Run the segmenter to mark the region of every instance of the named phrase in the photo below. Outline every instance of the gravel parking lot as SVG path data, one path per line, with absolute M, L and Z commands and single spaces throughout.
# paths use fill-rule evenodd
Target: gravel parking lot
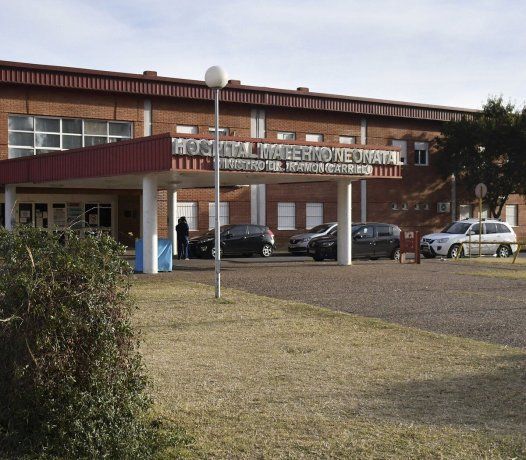
M 222 263 L 222 279 L 225 286 L 259 294 L 280 298 L 297 300 L 316 305 L 360 315 L 381 318 L 388 321 L 432 331 L 526 348 L 526 265 L 500 264 L 496 265 L 471 262 L 453 262 L 449 260 L 424 260 L 421 265 L 401 265 L 389 260 L 357 261 L 350 267 L 340 267 L 334 262 L 314 263 L 311 259 L 303 257 L 276 257 L 265 259 L 256 257 L 225 259 Z M 176 261 L 173 274 L 163 275 L 210 284 L 214 282 L 213 260 L 191 260 L 187 261 Z

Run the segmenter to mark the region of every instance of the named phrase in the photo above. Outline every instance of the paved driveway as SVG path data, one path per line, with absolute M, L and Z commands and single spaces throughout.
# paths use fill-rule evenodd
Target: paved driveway
M 358 261 L 351 267 L 341 267 L 332 262 L 315 263 L 310 259 L 302 257 L 273 257 L 269 259 L 255 258 L 225 259 L 222 263 L 222 279 L 225 286 L 284 299 L 291 299 L 360 315 L 375 317 L 405 325 L 442 333 L 451 334 L 526 348 L 526 266 L 498 265 L 499 272 L 515 278 L 520 271 L 522 279 L 505 278 L 479 275 L 494 275 L 496 268 L 477 263 L 434 260 L 424 260 L 421 265 L 401 265 L 389 260 Z M 213 260 L 192 260 L 187 261 L 176 261 L 174 273 L 165 275 L 193 281 L 214 284 Z

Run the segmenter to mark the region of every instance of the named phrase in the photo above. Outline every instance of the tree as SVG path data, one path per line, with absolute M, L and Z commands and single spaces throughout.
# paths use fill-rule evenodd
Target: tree
M 509 195 L 515 193 L 524 194 L 526 190 L 526 107 L 519 111 L 512 103 L 504 104 L 502 97 L 488 99 L 481 112 L 470 117 L 464 116 L 460 121 L 451 121 L 445 124 L 441 135 L 437 140 L 437 146 L 442 158 L 440 166 L 444 175 L 455 174 L 459 183 L 472 193 L 476 185 L 481 182 L 487 184 L 488 192 L 484 199 L 493 217 L 499 218 Z

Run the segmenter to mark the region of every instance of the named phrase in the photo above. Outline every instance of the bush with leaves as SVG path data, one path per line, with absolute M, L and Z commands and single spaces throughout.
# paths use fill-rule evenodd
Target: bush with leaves
M 0 458 L 26 457 L 51 458 L 149 458 L 159 446 L 158 428 L 146 416 L 152 402 L 146 391 L 147 381 L 138 350 L 138 342 L 130 323 L 132 308 L 129 295 L 130 267 L 122 257 L 123 248 L 110 237 L 101 235 L 81 238 L 72 233 L 54 235 L 37 229 L 23 228 L 14 233 L 0 231 Z

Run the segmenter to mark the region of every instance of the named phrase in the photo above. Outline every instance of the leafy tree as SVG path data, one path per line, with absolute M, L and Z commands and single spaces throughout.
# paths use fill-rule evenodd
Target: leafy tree
M 524 194 L 526 189 L 526 108 L 519 110 L 511 103 L 504 104 L 502 97 L 488 99 L 481 112 L 471 117 L 464 117 L 458 121 L 451 121 L 445 124 L 441 135 L 437 140 L 437 145 L 442 158 L 440 167 L 445 175 L 455 174 L 459 183 L 465 186 L 469 193 L 474 193 L 475 186 L 481 182 L 487 184 L 488 192 L 484 199 L 493 217 L 499 218 L 504 205 L 510 194 L 517 193 Z

